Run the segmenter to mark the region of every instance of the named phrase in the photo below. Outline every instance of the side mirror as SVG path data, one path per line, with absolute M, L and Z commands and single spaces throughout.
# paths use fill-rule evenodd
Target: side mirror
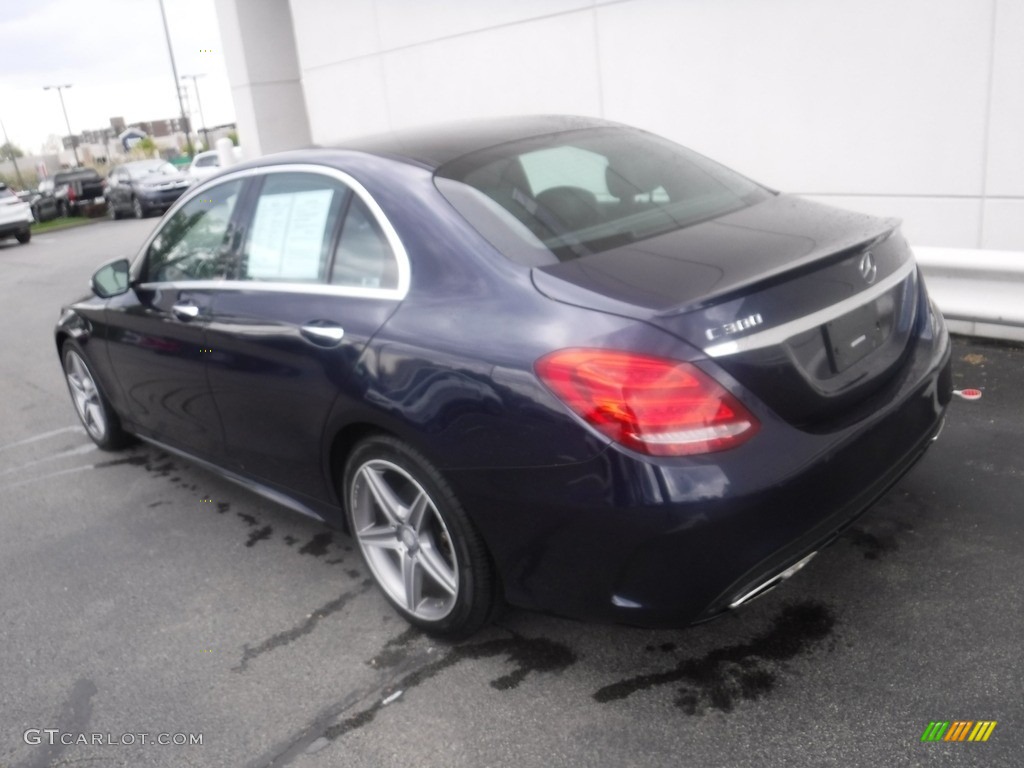
M 109 298 L 127 292 L 129 285 L 129 261 L 125 259 L 120 259 L 105 265 L 95 272 L 90 280 L 90 287 L 94 294 L 101 298 Z

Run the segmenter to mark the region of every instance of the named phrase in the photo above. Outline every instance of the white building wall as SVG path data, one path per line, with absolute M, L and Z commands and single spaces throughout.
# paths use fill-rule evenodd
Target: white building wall
M 466 117 L 552 112 L 598 116 L 633 124 L 673 138 L 768 185 L 854 209 L 904 218 L 906 235 L 917 245 L 1024 251 L 1024 1 L 997 0 L 677 0 L 218 0 L 218 12 L 246 19 L 251 4 L 277 3 L 290 8 L 298 70 L 312 142 L 329 145 L 356 135 Z M 246 124 L 281 119 L 273 98 L 255 99 L 252 89 L 232 75 L 239 111 L 242 142 L 250 140 Z M 254 35 L 258 19 L 242 23 L 241 37 Z M 294 147 L 309 140 L 296 129 Z

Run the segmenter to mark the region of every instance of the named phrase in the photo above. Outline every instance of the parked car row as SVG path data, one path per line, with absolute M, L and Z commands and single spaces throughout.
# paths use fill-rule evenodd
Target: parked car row
M 111 219 L 118 219 L 128 215 L 141 218 L 152 213 L 165 211 L 188 187 L 220 171 L 220 158 L 216 150 L 196 154 L 187 170 L 183 171 L 166 161 L 158 159 L 134 161 L 113 167 L 105 180 L 96 170 L 89 168 L 77 168 L 59 172 L 52 177 L 41 181 L 37 190 L 20 193 L 18 197 L 29 204 L 32 217 L 38 222 L 74 215 L 89 215 L 106 212 Z

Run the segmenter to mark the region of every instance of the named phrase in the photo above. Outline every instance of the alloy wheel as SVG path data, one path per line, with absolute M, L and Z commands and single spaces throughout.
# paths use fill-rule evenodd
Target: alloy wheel
M 400 466 L 386 460 L 376 459 L 365 462 L 354 473 L 349 501 L 355 537 L 376 580 L 392 600 L 413 616 L 423 621 L 440 621 L 454 609 L 459 593 L 459 566 L 449 531 L 435 504 L 421 484 Z
M 102 441 L 107 431 L 107 420 L 96 384 L 85 362 L 76 351 L 72 350 L 67 353 L 65 360 L 65 371 L 75 407 L 83 424 L 94 440 Z

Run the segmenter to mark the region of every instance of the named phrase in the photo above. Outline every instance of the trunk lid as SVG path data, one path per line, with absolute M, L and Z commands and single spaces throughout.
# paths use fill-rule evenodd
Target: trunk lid
M 783 195 L 709 221 L 615 249 L 532 270 L 536 288 L 552 299 L 635 318 L 662 328 L 699 349 L 789 422 L 808 429 L 857 412 L 857 406 L 881 389 L 899 369 L 912 335 L 919 291 L 912 254 L 897 231 L 899 222 L 839 210 L 791 196 Z

